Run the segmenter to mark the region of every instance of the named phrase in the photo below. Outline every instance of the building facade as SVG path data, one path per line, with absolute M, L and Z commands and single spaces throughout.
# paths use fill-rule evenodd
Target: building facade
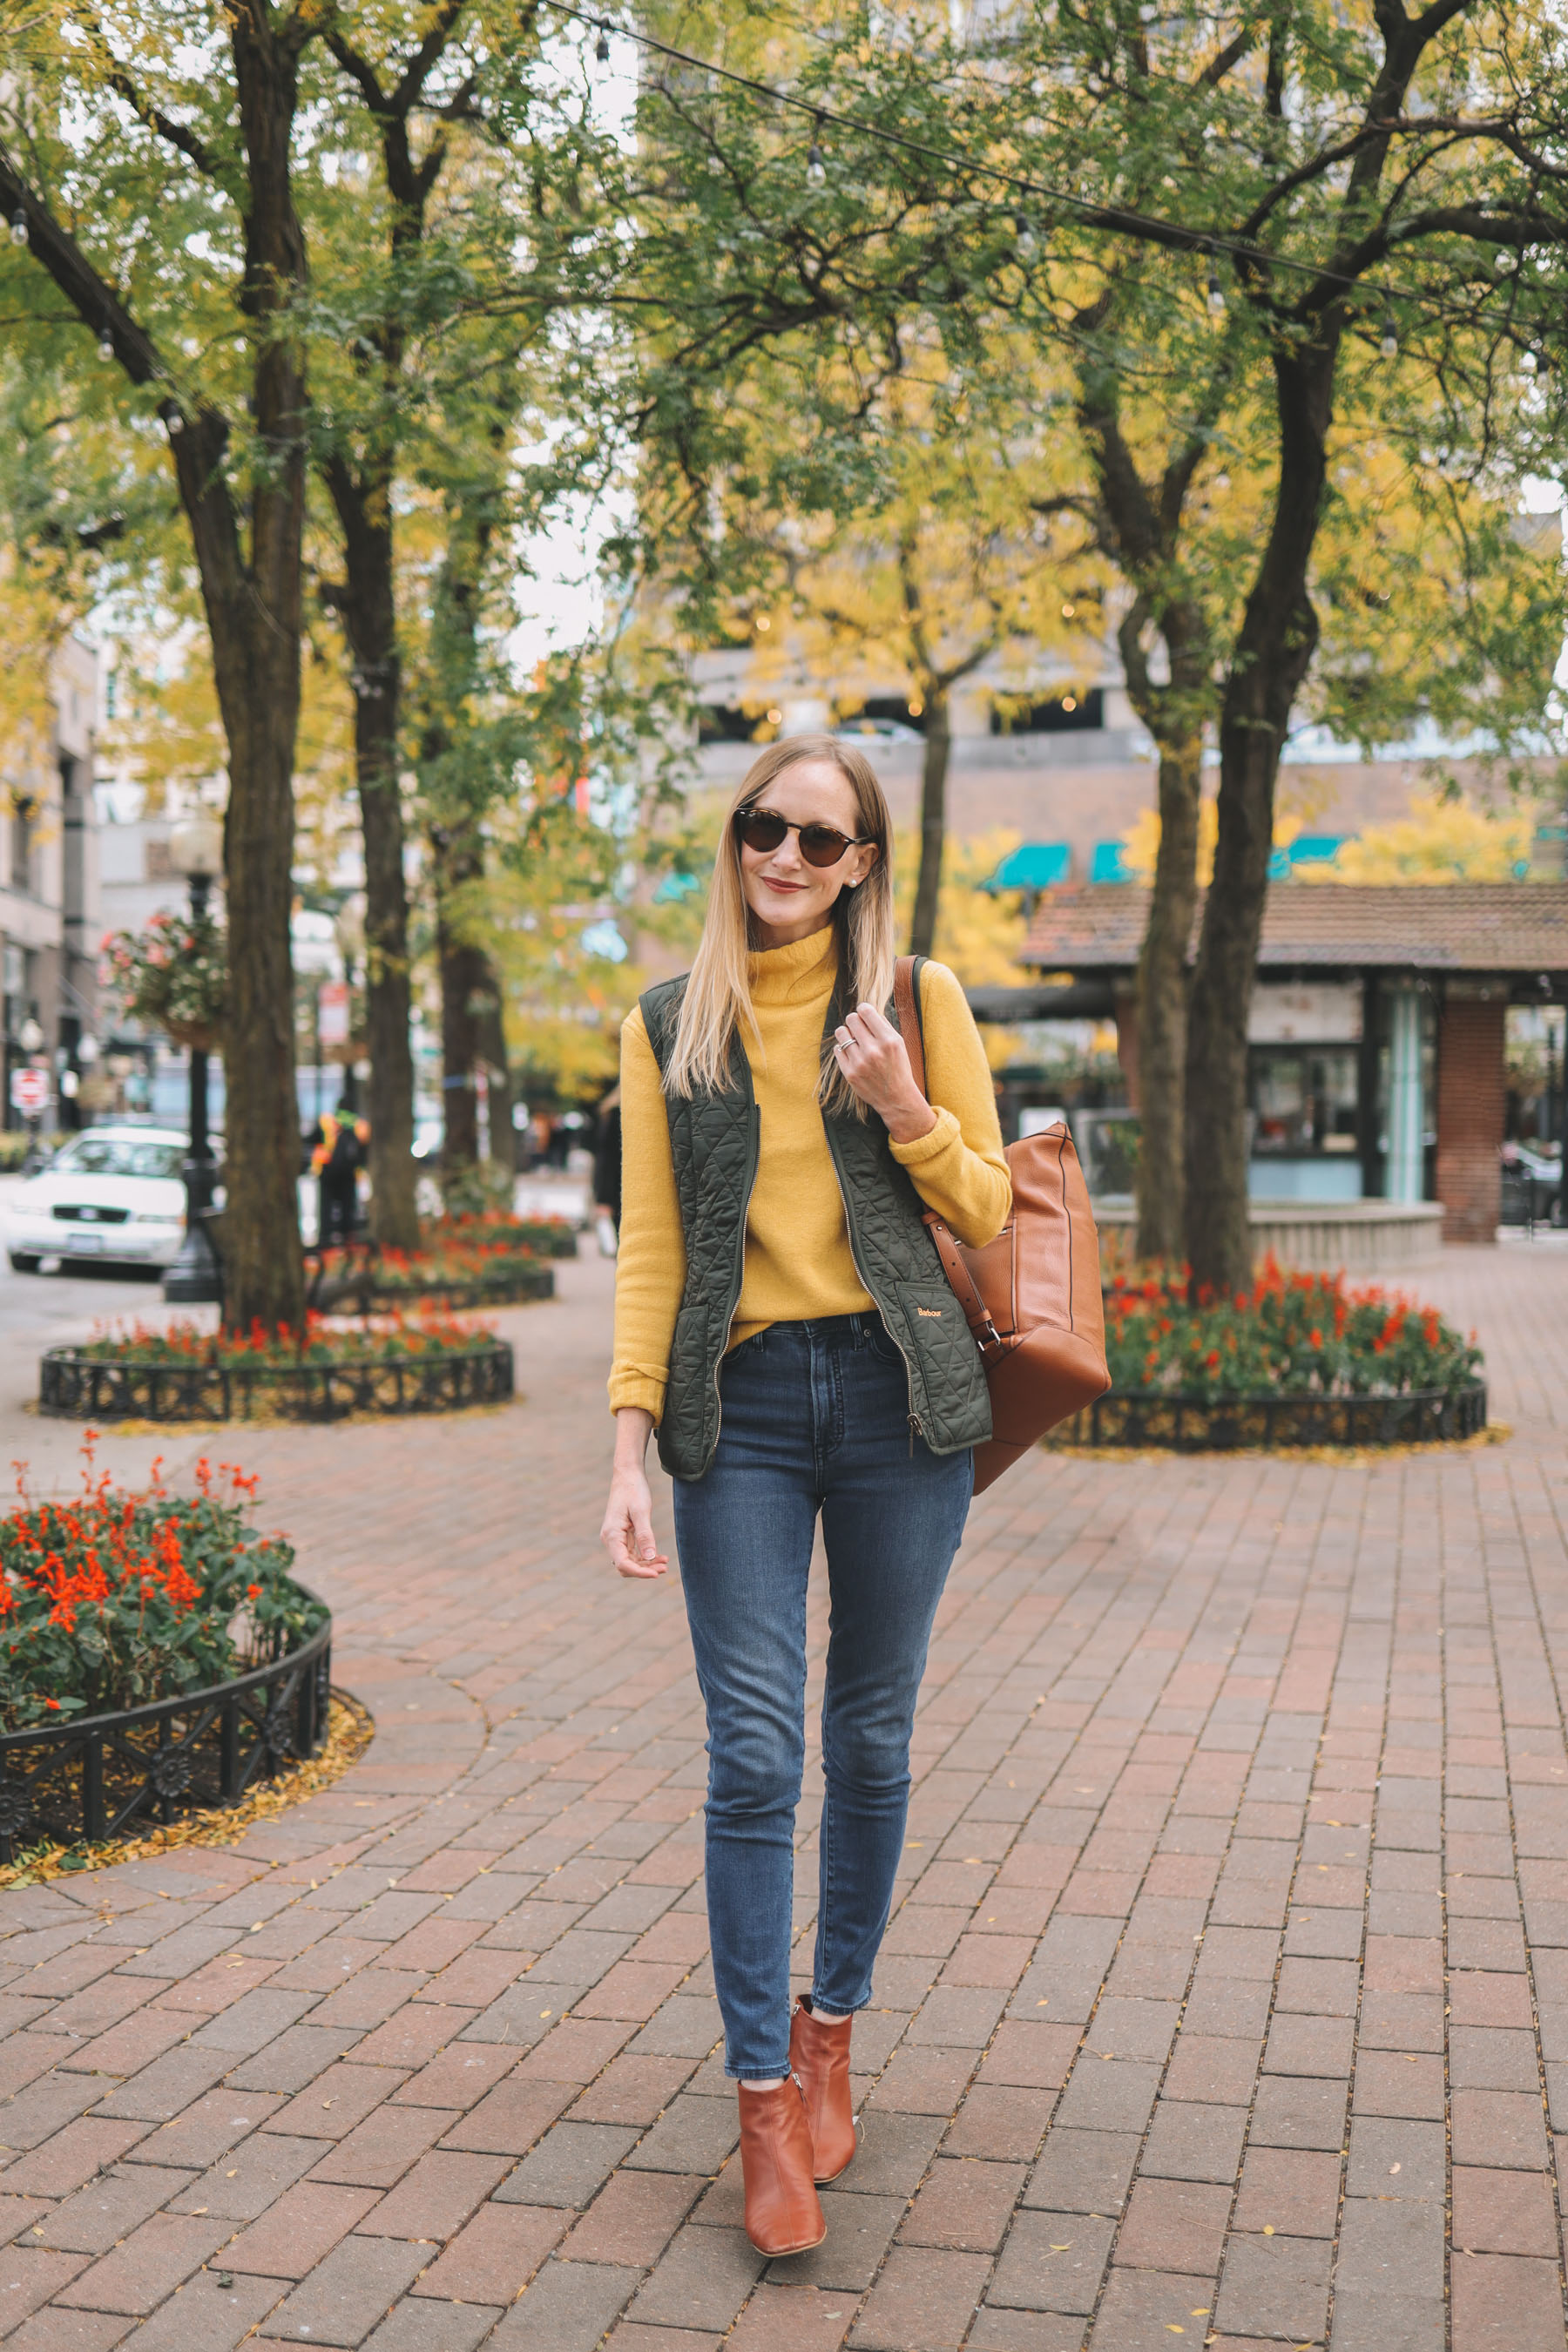
M 51 728 L 48 744 L 5 769 L 0 822 L 0 955 L 3 959 L 5 1118 L 10 1128 L 23 1123 L 11 1103 L 11 1073 L 25 1060 L 49 1067 L 52 1102 L 41 1123 L 47 1128 L 78 1123 L 79 1079 L 95 1059 L 99 1007 L 97 972 L 102 925 L 93 783 L 100 686 L 95 649 L 75 637 L 67 639 L 53 659 L 50 675 Z M 29 1050 L 24 1041 L 37 1030 L 43 1041 Z
M 1441 1202 L 1446 1241 L 1492 1241 L 1500 1224 L 1506 1104 L 1505 1048 L 1509 1005 L 1568 1005 L 1568 882 L 1460 883 L 1431 887 L 1296 881 L 1270 887 L 1248 1031 L 1249 1189 L 1255 1200 L 1287 1203 Z M 1144 889 L 1124 887 L 1053 888 L 1040 898 L 1022 959 L 1041 972 L 1072 974 L 1075 1011 L 1089 999 L 1114 1018 L 1130 1108 L 1140 1101 L 1135 968 L 1148 907 Z M 1061 991 L 1024 992 L 1036 1016 Z

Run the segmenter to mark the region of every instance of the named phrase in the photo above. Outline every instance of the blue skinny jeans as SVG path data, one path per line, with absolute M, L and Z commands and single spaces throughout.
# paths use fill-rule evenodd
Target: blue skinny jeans
M 937 1457 L 910 1429 L 905 1363 L 876 1314 L 771 1325 L 726 1357 L 721 1369 L 721 1427 L 717 1454 L 701 1480 L 675 1482 L 674 1514 L 679 1565 L 709 1733 L 705 1876 L 714 1972 L 731 2076 L 761 2079 L 787 2072 L 795 1823 L 804 1769 L 807 1581 L 817 1515 L 822 1517 L 830 1591 L 830 1633 L 822 1725 L 824 1779 L 813 2003 L 832 2013 L 847 2014 L 870 2000 L 873 1966 L 887 1924 L 907 1819 L 910 1737 L 931 1624 L 965 1521 L 973 1480 L 971 1451 Z

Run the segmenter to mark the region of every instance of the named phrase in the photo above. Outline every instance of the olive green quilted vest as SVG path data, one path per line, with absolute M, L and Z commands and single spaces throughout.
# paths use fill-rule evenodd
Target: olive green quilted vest
M 666 1470 L 686 1481 L 701 1478 L 713 1456 L 720 1432 L 719 1371 L 742 1284 L 746 1216 L 758 1162 L 760 1120 L 744 1050 L 737 1037 L 731 1050 L 731 1084 L 721 1092 L 665 1097 L 688 1260 L 687 1282 L 673 1336 L 658 1448 Z M 991 1435 L 990 1402 L 981 1360 L 922 1219 L 922 1204 L 910 1177 L 893 1158 L 880 1120 L 824 1111 L 824 1123 L 845 1204 L 848 1238 L 858 1270 L 909 1367 L 910 1427 L 939 1455 L 982 1443 Z M 687 978 L 683 976 L 648 989 L 640 1001 L 647 1031 L 661 1072 L 668 1066 Z M 844 1017 L 837 996 L 828 1010 L 825 1035 Z

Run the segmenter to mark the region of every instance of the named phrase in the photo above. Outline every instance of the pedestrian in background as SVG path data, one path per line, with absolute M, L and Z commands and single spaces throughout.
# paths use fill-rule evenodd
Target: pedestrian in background
M 613 1258 L 617 1253 L 622 1204 L 622 1160 L 621 1090 L 617 1083 L 603 1099 L 599 1107 L 595 1139 L 594 1199 L 599 1213 L 595 1223 L 601 1255 Z
M 369 1124 L 362 1118 L 356 1118 L 341 1104 L 337 1113 L 325 1113 L 310 1134 L 310 1165 L 318 1179 L 319 1209 L 318 1243 L 320 1247 L 344 1246 L 352 1240 L 358 1220 L 358 1173 L 368 1159 Z
M 921 997 L 930 1099 L 919 1090 L 889 1007 L 896 963 L 890 824 L 869 761 L 832 737 L 788 738 L 765 751 L 741 784 L 719 847 L 702 938 L 689 975 L 648 990 L 624 1026 L 621 1084 L 625 1181 L 610 1402 L 616 1417 L 616 1461 L 602 1535 L 622 1576 L 663 1574 L 643 1459 L 652 1429 L 674 1484 L 675 1528 L 684 1594 L 710 1736 L 705 1867 L 712 1959 L 730 2075 L 738 2081 L 747 2231 L 764 2254 L 803 2252 L 826 2234 L 817 2186 L 841 2174 L 856 2152 L 848 2072 L 853 2011 L 868 2003 L 905 1836 L 911 1724 L 931 1625 L 972 1496 L 972 1446 L 990 1436 L 990 1402 L 978 1355 L 921 1216 L 930 1206 L 968 1244 L 987 1243 L 1006 1222 L 1012 1195 L 987 1059 L 958 981 L 940 964 L 923 966 Z M 811 1990 L 789 2011 L 794 1838 L 804 1760 L 807 1575 L 819 1514 L 827 1558 L 831 1624 L 823 1715 L 818 1908 Z

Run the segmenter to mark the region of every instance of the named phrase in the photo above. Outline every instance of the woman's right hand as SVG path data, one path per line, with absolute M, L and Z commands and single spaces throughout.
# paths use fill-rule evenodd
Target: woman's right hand
M 626 1407 L 617 1412 L 616 1454 L 601 1534 L 616 1570 L 622 1577 L 647 1580 L 664 1574 L 668 1558 L 658 1549 L 651 1524 L 651 1496 L 643 1464 L 647 1440 L 653 1426 L 652 1415 L 644 1409 Z

